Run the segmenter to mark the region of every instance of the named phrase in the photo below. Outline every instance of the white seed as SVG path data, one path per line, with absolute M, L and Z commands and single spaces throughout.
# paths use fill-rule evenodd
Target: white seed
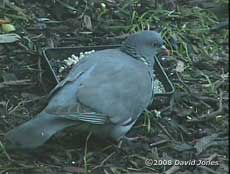
M 85 55 L 80 55 L 79 59 L 82 59 L 84 56 Z
M 65 68 L 64 67 L 60 67 L 59 69 L 59 73 L 61 73 Z
M 67 64 L 67 66 L 71 66 L 72 64 L 72 62 L 68 61 Z
M 77 56 L 73 54 L 73 55 L 70 56 L 74 59 L 77 60 L 79 59 L 78 56 Z
M 70 57 L 68 57 L 68 60 L 71 61 L 73 59 Z

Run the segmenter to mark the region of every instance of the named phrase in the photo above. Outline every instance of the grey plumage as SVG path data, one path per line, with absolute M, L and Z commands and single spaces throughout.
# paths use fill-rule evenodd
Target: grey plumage
M 74 66 L 66 78 L 57 85 L 51 92 L 49 98 L 49 103 L 41 113 L 33 119 L 11 130 L 6 134 L 6 138 L 15 146 L 23 148 L 35 148 L 43 144 L 52 136 L 57 132 L 71 126 L 79 127 L 79 130 L 91 131 L 97 135 L 106 138 L 110 138 L 117 140 L 121 139 L 130 129 L 147 106 L 152 102 L 153 96 L 153 86 L 154 74 L 153 69 L 154 61 L 154 57 L 163 44 L 163 41 L 158 33 L 151 31 L 143 31 L 132 35 L 124 42 L 121 48 L 117 49 L 109 49 L 95 52 L 82 59 L 78 64 Z

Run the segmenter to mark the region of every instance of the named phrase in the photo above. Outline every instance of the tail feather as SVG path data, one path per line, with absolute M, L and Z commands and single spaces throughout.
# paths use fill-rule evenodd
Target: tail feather
M 56 133 L 59 131 L 63 130 L 63 129 L 77 124 L 77 122 L 53 115 L 45 113 L 46 112 L 42 112 L 39 114 L 33 119 L 13 129 L 6 133 L 6 137 L 9 142 L 12 144 L 9 144 L 15 148 L 32 149 L 33 149 L 38 147 L 45 143 L 48 140 Z

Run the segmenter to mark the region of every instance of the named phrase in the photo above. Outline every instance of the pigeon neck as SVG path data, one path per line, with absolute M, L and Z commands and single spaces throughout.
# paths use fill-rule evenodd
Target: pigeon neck
M 134 47 L 128 45 L 124 45 L 121 47 L 121 51 L 122 51 L 131 56 L 137 60 L 139 60 L 143 62 L 145 64 L 149 66 L 153 66 L 154 64 L 154 58 L 150 58 L 154 56 L 153 54 L 145 54 L 149 52 L 141 49 L 139 50 L 138 50 Z

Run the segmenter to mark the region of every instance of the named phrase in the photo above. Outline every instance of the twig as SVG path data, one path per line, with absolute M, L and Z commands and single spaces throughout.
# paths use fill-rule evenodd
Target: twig
M 88 172 L 87 160 L 88 146 L 88 142 L 92 134 L 92 132 L 90 132 L 87 137 L 85 143 L 84 156 L 84 168 L 86 173 L 88 173 L 87 170 Z
M 0 174 L 4 174 L 9 172 L 7 171 L 15 171 L 20 170 L 31 169 L 35 169 L 39 167 L 13 167 L 11 168 L 6 168 L 2 170 L 0 167 L 0 171 L 1 169 Z
M 29 20 L 29 17 L 25 14 L 23 9 L 19 7 L 14 4 L 12 4 L 9 0 L 5 0 L 4 2 L 6 6 L 7 6 L 18 13 L 19 17 L 21 15 L 22 16 L 27 20 Z
M 207 158 L 206 158 L 202 160 L 210 161 L 214 160 L 217 156 L 218 158 L 218 154 L 216 153 L 213 154 Z
M 0 20 L 0 25 L 3 24 L 9 24 L 11 22 L 9 20 L 1 19 Z
M 190 89 L 185 83 L 182 79 L 178 72 L 176 72 L 176 74 L 180 83 L 182 84 L 190 96 L 194 98 L 194 99 L 201 100 L 199 101 L 207 107 L 207 108 L 211 108 L 212 107 L 203 100 L 205 100 L 208 98 L 203 96 L 199 97 L 199 95 L 197 95 L 190 90 Z
M 215 174 L 221 174 L 219 172 L 215 171 L 212 169 L 208 167 L 204 166 L 198 166 L 198 168 L 202 169 L 210 173 Z
M 118 39 L 123 39 L 127 38 L 130 34 L 122 34 L 124 35 L 120 35 L 112 37 L 106 37 L 107 40 Z
M 173 174 L 177 172 L 179 169 L 180 171 L 180 166 L 174 166 L 176 165 L 172 166 L 171 168 L 164 172 L 164 174 Z
M 6 109 L 8 113 L 6 114 L 9 115 L 16 111 L 22 104 L 23 106 L 23 101 L 20 101 L 13 109 L 11 106 L 12 109 L 8 111 L 7 107 Z
M 41 60 L 41 56 L 39 56 L 38 63 L 38 70 L 39 68 L 38 78 L 43 90 L 46 92 L 44 93 L 48 93 L 48 91 L 47 91 L 45 86 L 44 83 L 42 76 L 43 70 L 42 71 L 42 67 L 41 63 L 42 65 Z
M 201 115 L 198 119 L 187 120 L 187 122 L 191 122 L 189 123 L 196 122 L 203 122 L 209 120 L 210 120 L 216 117 L 217 115 L 222 114 L 223 110 L 223 92 L 224 91 L 220 90 L 219 106 L 219 107 L 216 111 L 209 113 Z
M 99 165 L 95 166 L 92 170 L 94 170 L 103 166 L 105 162 L 109 160 L 115 153 L 116 152 L 113 152 L 105 158 Z
M 176 74 L 179 81 L 184 87 L 189 94 L 192 95 L 192 93 L 190 89 L 185 83 L 182 79 L 178 72 L 175 72 L 175 74 Z
M 209 102 L 216 103 L 218 100 L 214 98 L 206 96 L 196 96 L 196 99 L 202 100 L 206 102 Z
M 151 142 L 150 147 L 156 146 L 169 142 L 169 140 L 160 140 L 162 141 L 158 141 L 154 143 L 152 143 Z
M 11 157 L 10 157 L 5 148 L 1 141 L 0 142 L 0 151 L 1 149 L 9 161 L 12 161 Z
M 29 85 L 32 84 L 31 81 L 32 80 L 26 79 L 22 80 L 9 81 L 1 82 L 0 85 L 0 89 L 3 88 L 11 86 L 25 85 Z
M 161 123 L 158 123 L 158 124 L 163 131 L 163 133 L 164 131 L 166 135 L 171 139 L 175 141 L 175 140 L 172 136 L 167 130 Z
M 177 94 L 173 94 L 170 100 L 169 104 L 170 105 L 160 110 L 161 113 L 165 112 L 169 110 L 170 114 L 173 110 L 173 108 L 175 104 L 175 95 Z

